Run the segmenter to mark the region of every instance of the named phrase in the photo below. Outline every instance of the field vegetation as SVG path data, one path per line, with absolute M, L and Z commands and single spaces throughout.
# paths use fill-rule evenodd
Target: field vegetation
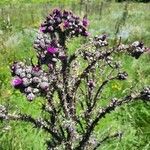
M 45 16 L 54 8 L 57 8 L 71 10 L 76 14 L 80 16 L 87 15 L 90 22 L 89 30 L 91 35 L 95 35 L 104 33 L 108 34 L 110 43 L 113 45 L 120 36 L 124 43 L 131 43 L 136 40 L 143 41 L 146 46 L 150 47 L 150 3 L 139 3 L 129 2 L 117 3 L 114 1 L 90 0 L 92 1 L 66 0 L 42 0 L 14 1 L 10 2 L 6 0 L 2 0 L 0 3 L 0 76 L 0 104 L 3 104 L 8 107 L 10 111 L 14 113 L 23 112 L 37 116 L 42 116 L 42 112 L 40 108 L 42 104 L 42 98 L 38 98 L 33 103 L 29 103 L 23 95 L 18 91 L 14 90 L 10 83 L 11 79 L 11 75 L 9 65 L 15 60 L 25 60 L 29 61 L 29 56 L 34 58 L 33 61 L 36 61 L 35 56 L 35 52 L 33 48 L 33 42 L 38 31 L 40 23 L 44 20 Z M 139 102 L 123 106 L 110 115 L 108 115 L 96 129 L 101 138 L 106 133 L 117 130 L 123 131 L 123 136 L 121 139 L 117 139 L 104 143 L 101 149 L 104 150 L 150 150 L 150 105 L 147 103 Z M 46 149 L 44 138 L 51 138 L 41 130 L 34 129 L 32 126 L 25 123 L 16 122 L 0 121 L 0 150 L 41 150 Z M 104 94 L 108 97 L 113 96 L 122 96 L 128 89 L 125 87 L 132 87 L 137 89 L 145 85 L 150 85 L 150 53 L 148 52 L 141 56 L 139 60 L 133 59 L 129 56 L 121 55 L 117 55 L 123 60 L 123 68 L 127 70 L 129 74 L 129 79 L 125 82 L 112 82 L 106 90 Z M 85 41 L 83 38 L 76 38 L 68 42 L 69 46 L 71 52 L 80 47 Z

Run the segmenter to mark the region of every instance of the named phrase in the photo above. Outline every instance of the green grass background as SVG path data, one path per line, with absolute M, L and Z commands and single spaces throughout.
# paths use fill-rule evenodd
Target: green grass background
M 35 57 L 35 52 L 33 48 L 33 42 L 40 24 L 48 12 L 57 7 L 64 9 L 70 9 L 77 14 L 81 16 L 87 13 L 90 23 L 89 29 L 92 35 L 100 34 L 105 32 L 109 34 L 110 41 L 117 36 L 117 37 L 122 36 L 122 40 L 126 43 L 129 43 L 138 40 L 144 41 L 145 45 L 150 46 L 150 3 L 145 4 L 143 3 L 129 3 L 127 9 L 127 16 L 124 22 L 122 18 L 125 11 L 125 7 L 126 3 L 122 3 L 108 2 L 100 0 L 94 0 L 81 5 L 81 1 L 77 0 L 37 0 L 26 0 L 15 1 L 1 0 L 0 3 L 0 75 L 0 103 L 6 105 L 9 109 L 10 112 L 16 113 L 23 112 L 36 117 L 43 116 L 40 108 L 42 104 L 42 99 L 39 98 L 32 103 L 27 102 L 25 97 L 20 92 L 13 89 L 10 84 L 11 76 L 9 66 L 14 60 L 28 60 L 29 56 Z M 150 105 L 146 103 L 138 102 L 120 108 L 115 112 L 103 119 L 101 123 L 96 130 L 100 138 L 105 132 L 108 133 L 118 130 L 123 131 L 124 133 L 122 140 L 117 139 L 106 143 L 100 148 L 103 150 L 150 150 Z M 0 122 L 0 150 L 43 150 L 46 148 L 45 143 L 45 139 L 50 137 L 41 130 L 38 130 L 25 123 L 15 122 L 7 122 Z M 128 71 L 129 75 L 128 81 L 124 83 L 112 82 L 105 91 L 105 96 L 120 96 L 124 94 L 124 89 L 132 85 L 136 85 L 139 89 L 143 85 L 150 85 L 150 54 L 146 53 L 138 60 L 133 59 L 129 56 L 122 55 L 118 56 L 123 60 L 123 68 Z M 72 51 L 82 43 L 80 39 L 77 39 L 69 44 L 70 51 Z M 117 26 L 120 26 L 118 31 L 116 34 Z

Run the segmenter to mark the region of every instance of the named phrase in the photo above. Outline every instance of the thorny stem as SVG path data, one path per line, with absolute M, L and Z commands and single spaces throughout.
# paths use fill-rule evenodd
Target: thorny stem
M 77 49 L 75 53 L 69 56 L 67 53 L 66 41 L 68 37 L 76 36 L 81 35 L 87 36 L 86 28 L 88 23 L 86 19 L 82 20 L 75 16 L 71 13 L 66 11 L 62 12 L 59 10 L 55 9 L 52 14 L 49 15 L 41 26 L 40 31 L 41 29 L 42 34 L 50 34 L 51 40 L 47 39 L 44 35 L 37 37 L 34 47 L 38 50 L 38 66 L 43 73 L 39 75 L 34 75 L 31 70 L 31 78 L 37 76 L 36 84 L 31 83 L 28 87 L 32 89 L 33 88 L 35 92 L 23 88 L 26 87 L 22 81 L 22 76 L 26 76 L 27 72 L 26 65 L 17 65 L 17 63 L 14 63 L 12 71 L 14 75 L 19 78 L 15 78 L 14 87 L 16 88 L 20 88 L 20 91 L 26 94 L 29 100 L 33 100 L 37 96 L 44 93 L 47 97 L 47 101 L 48 109 L 45 104 L 43 108 L 45 112 L 49 113 L 50 118 L 39 119 L 35 119 L 30 116 L 19 114 L 18 115 L 8 114 L 3 107 L 0 110 L 0 120 L 18 120 L 31 123 L 38 128 L 42 128 L 52 136 L 51 140 L 47 142 L 48 150 L 52 149 L 57 148 L 58 145 L 62 144 L 66 150 L 82 150 L 86 147 L 91 135 L 99 121 L 108 114 L 115 110 L 115 108 L 120 106 L 133 100 L 140 98 L 140 95 L 134 96 L 131 94 L 127 96 L 120 100 L 112 100 L 109 105 L 99 111 L 95 116 L 96 117 L 92 119 L 91 115 L 98 101 L 104 88 L 111 80 L 116 79 L 116 77 L 107 78 L 107 79 L 103 81 L 101 85 L 98 85 L 97 89 L 87 87 L 88 91 L 87 94 L 81 89 L 82 94 L 86 97 L 85 107 L 82 98 L 77 99 L 78 93 L 77 95 L 78 88 L 81 88 L 80 85 L 83 79 L 88 86 L 88 84 L 91 73 L 92 73 L 93 82 L 96 74 L 93 69 L 100 60 L 102 61 L 106 61 L 106 64 L 98 67 L 105 73 L 104 67 L 109 67 L 113 69 L 111 73 L 107 77 L 111 76 L 113 71 L 119 69 L 113 66 L 111 59 L 107 58 L 115 51 L 118 52 L 119 47 L 121 44 L 121 39 L 118 46 L 110 49 L 108 48 L 103 49 L 104 46 L 108 46 L 106 39 L 106 35 L 94 37 L 93 41 L 83 45 L 83 48 Z M 87 59 L 88 65 L 79 76 L 73 78 L 73 83 L 74 84 L 70 85 L 71 69 L 71 64 L 78 56 L 82 56 L 85 61 Z M 133 56 L 133 57 L 138 58 L 144 52 L 144 48 L 142 42 L 135 42 L 125 50 Z M 95 148 L 96 149 L 104 142 L 110 138 L 119 136 L 119 134 L 115 134 L 111 136 L 107 136 L 98 143 Z M 83 114 L 87 114 L 87 116 L 82 114 L 78 115 L 76 110 L 78 109 L 77 103 L 80 103 L 83 110 Z M 57 92 L 59 101 L 56 105 L 53 98 L 54 92 Z M 48 65 L 49 69 L 48 74 L 42 67 L 43 64 Z M 16 73 L 16 66 L 24 69 L 21 69 L 21 73 Z M 125 21 L 127 9 L 127 4 L 123 16 Z M 149 99 L 149 97 L 143 93 L 143 98 Z M 38 94 L 36 95 L 36 90 L 39 90 Z M 78 127 L 83 131 L 78 131 Z M 127 78 L 121 76 L 120 80 L 123 78 Z M 54 43 L 50 41 L 54 39 Z M 44 76 L 46 81 L 42 79 Z M 21 75 L 23 71 L 25 74 Z M 33 69 L 34 63 L 31 68 Z M 87 105 L 87 109 L 85 110 L 86 105 Z M 92 48 L 95 51 L 91 51 Z M 88 49 L 89 51 L 84 51 Z M 61 55 L 61 51 L 63 55 L 65 56 Z M 61 60 L 61 65 L 59 63 Z M 19 80 L 19 85 L 17 80 Z M 37 88 L 35 91 L 35 86 Z M 47 89 L 48 86 L 49 92 Z M 118 32 L 118 28 L 116 33 Z M 59 68 L 57 71 L 57 67 Z M 62 116 L 58 116 L 62 114 Z
M 97 150 L 101 145 L 102 144 L 108 140 L 112 139 L 113 138 L 117 138 L 117 137 L 121 138 L 122 134 L 123 133 L 118 132 L 112 135 L 109 135 L 104 138 L 98 142 L 96 146 L 95 146 L 93 150 Z
M 15 120 L 22 121 L 34 124 L 36 128 L 40 128 L 43 129 L 51 134 L 56 140 L 61 141 L 62 139 L 59 134 L 51 130 L 49 126 L 45 121 L 46 120 L 40 119 L 35 119 L 28 115 L 22 114 L 15 115 L 11 114 L 5 114 L 4 117 L 1 113 L 0 115 L 0 119 L 6 120 L 10 120 L 14 121 Z
M 77 78 L 75 84 L 73 86 L 73 94 L 76 90 L 77 91 L 78 88 L 83 78 L 85 78 L 89 72 L 90 72 L 92 68 L 100 59 L 104 59 L 105 57 L 110 56 L 113 51 L 114 51 L 114 49 L 105 53 L 100 54 L 100 55 L 91 62 L 84 70 Z
M 92 110 L 94 107 L 97 101 L 97 99 L 100 94 L 103 90 L 104 87 L 111 81 L 115 79 L 116 79 L 116 77 L 112 77 L 114 78 L 108 79 L 104 81 L 103 82 L 99 87 L 93 99 L 93 103 L 89 110 L 89 112 L 92 111 Z
M 96 117 L 88 127 L 86 130 L 86 133 L 82 136 L 82 140 L 80 141 L 78 146 L 74 149 L 77 150 L 82 150 L 85 146 L 91 135 L 91 134 L 94 130 L 97 124 L 100 120 L 101 119 L 104 117 L 105 117 L 105 115 L 115 110 L 115 108 L 122 105 L 123 104 L 130 102 L 131 100 L 135 100 L 139 98 L 139 95 L 138 95 L 135 97 L 134 97 L 131 95 L 133 94 L 129 95 L 123 98 L 122 100 L 118 101 L 112 102 L 105 108 L 100 111 L 96 116 Z

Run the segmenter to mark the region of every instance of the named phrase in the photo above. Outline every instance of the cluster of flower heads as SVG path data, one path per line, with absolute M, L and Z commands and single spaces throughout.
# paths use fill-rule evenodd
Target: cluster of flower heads
M 95 36 L 93 41 L 94 45 L 98 48 L 101 47 L 108 46 L 107 37 L 107 35 L 105 34 L 101 34 L 103 35 Z
M 72 12 L 64 10 L 62 13 L 59 9 L 54 9 L 52 13 L 47 16 L 45 21 L 41 24 L 40 31 L 44 33 L 54 33 L 54 32 L 58 33 L 60 32 L 64 32 L 66 36 L 76 36 L 80 35 L 84 36 L 88 36 L 88 32 L 87 32 L 86 28 L 88 25 L 88 21 L 86 17 L 82 18 L 84 19 L 82 20 L 78 17 L 73 14 Z
M 73 15 L 73 13 L 69 11 L 64 10 L 63 12 L 57 9 L 53 9 L 55 10 L 45 18 L 47 19 L 41 24 L 40 30 L 34 43 L 34 47 L 37 51 L 39 62 L 42 64 L 52 64 L 56 62 L 58 60 L 56 59 L 64 60 L 66 57 L 64 47 L 65 49 L 65 45 L 64 41 L 67 37 L 72 36 L 76 36 L 80 35 L 83 36 L 88 36 L 87 27 L 88 25 L 88 21 L 86 17 L 85 16 L 82 20 L 78 17 Z
M 129 45 L 120 44 L 117 49 L 117 50 L 122 51 L 126 50 L 130 53 L 128 54 L 131 54 L 131 56 L 137 59 L 146 51 L 146 48 L 144 47 L 144 43 L 139 41 L 137 41 L 133 42 L 131 45 L 127 46 Z
M 150 100 L 150 85 L 149 87 L 145 87 L 141 92 L 141 98 L 146 100 Z
M 26 65 L 22 62 L 14 62 L 12 66 L 11 67 L 12 75 L 13 77 L 12 84 L 15 88 L 20 90 L 21 92 L 25 93 L 26 96 L 28 100 L 32 101 L 36 96 L 46 94 L 46 93 L 49 89 L 51 81 L 47 73 L 42 70 L 39 66 L 28 66 Z
M 132 44 L 130 48 L 131 48 L 131 55 L 137 59 L 141 56 L 142 52 L 143 54 L 145 50 L 144 43 L 142 42 L 136 41 L 133 43 Z
M 37 50 L 38 58 L 41 64 L 48 64 L 55 63 L 57 59 L 58 58 L 62 59 L 65 55 L 63 50 L 59 43 L 58 44 L 58 40 L 56 39 L 51 40 L 51 38 L 46 34 L 41 33 L 39 32 L 35 41 L 34 42 L 34 48 Z
M 50 74 L 50 69 L 53 73 L 53 68 L 57 65 L 55 65 L 58 59 L 62 61 L 67 58 L 66 51 L 65 40 L 69 37 L 82 35 L 80 36 L 88 36 L 87 28 L 88 24 L 88 21 L 86 17 L 84 17 L 81 19 L 73 14 L 72 12 L 66 10 L 62 11 L 55 9 L 52 13 L 47 16 L 45 21 L 40 25 L 40 30 L 34 43 L 34 47 L 37 52 L 38 61 L 38 65 L 33 65 L 29 66 L 22 62 L 14 62 L 11 67 L 12 73 L 13 78 L 12 83 L 13 86 L 18 89 L 26 95 L 28 100 L 33 100 L 36 96 L 41 95 L 46 95 L 50 89 L 51 84 L 56 75 Z M 137 41 L 129 46 L 119 45 L 118 50 L 127 50 L 131 55 L 137 59 L 145 50 L 143 43 Z M 83 58 L 89 61 L 89 62 L 100 57 L 104 57 L 107 63 L 111 63 L 112 59 L 109 55 L 109 51 L 102 52 L 97 50 L 93 52 L 91 51 L 84 51 L 82 54 Z M 101 35 L 97 36 L 92 40 L 92 45 L 93 43 L 96 48 L 100 48 L 108 45 L 106 33 Z M 127 79 L 128 74 L 125 72 L 119 72 L 117 78 L 119 80 L 123 80 Z M 49 68 L 49 72 L 45 72 L 42 68 L 42 64 L 46 64 Z M 88 83 L 89 88 L 93 88 L 95 84 L 91 79 Z
M 38 65 L 33 65 L 29 66 L 22 62 L 14 62 L 11 67 L 12 74 L 13 78 L 12 83 L 13 86 L 18 89 L 26 95 L 28 100 L 33 100 L 36 96 L 46 94 L 50 91 L 50 85 L 54 79 L 52 79 L 56 77 L 52 75 L 50 75 L 50 70 L 52 71 L 58 59 L 62 61 L 67 58 L 65 50 L 65 40 L 69 37 L 82 35 L 80 36 L 88 36 L 87 28 L 88 24 L 88 21 L 86 17 L 82 19 L 81 19 L 73 14 L 72 12 L 64 10 L 63 12 L 57 9 L 55 9 L 52 13 L 47 16 L 45 21 L 41 24 L 36 40 L 34 42 L 34 48 L 36 49 L 38 61 Z M 46 64 L 49 69 L 48 73 L 45 72 L 42 68 L 42 64 Z

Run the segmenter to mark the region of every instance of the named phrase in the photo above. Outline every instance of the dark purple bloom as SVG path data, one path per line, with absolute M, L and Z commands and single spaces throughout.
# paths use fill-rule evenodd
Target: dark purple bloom
M 38 66 L 34 66 L 32 69 L 33 71 L 38 72 L 40 69 L 40 67 Z
M 87 27 L 89 23 L 87 18 L 85 16 L 82 21 L 83 26 Z
M 53 47 L 57 47 L 58 45 L 58 43 L 56 39 L 54 40 L 52 40 L 50 46 Z
M 107 36 L 108 35 L 104 34 L 99 37 L 102 41 L 106 40 Z
M 58 52 L 58 48 L 54 47 L 51 47 L 51 46 L 47 48 L 47 52 L 53 54 L 57 52 Z
M 60 60 L 64 60 L 68 57 L 65 55 L 60 55 L 59 58 Z
M 61 23 L 61 18 L 59 17 L 55 17 L 54 19 L 56 22 L 57 23 Z
M 21 78 L 17 77 L 15 77 L 12 81 L 12 85 L 15 87 L 21 85 L 22 85 L 23 82 Z
M 68 28 L 69 26 L 69 22 L 68 21 L 64 21 L 64 28 Z
M 61 17 L 61 11 L 58 9 L 54 9 L 53 12 L 54 15 Z
M 64 9 L 63 16 L 63 17 L 67 17 L 69 14 L 69 12 L 65 10 Z
M 83 31 L 83 36 L 89 36 L 89 32 L 85 31 L 84 33 Z
M 49 26 L 48 29 L 50 32 L 54 30 L 55 29 L 51 26 Z
M 40 30 L 40 32 L 44 32 L 46 29 L 46 27 L 42 27 L 41 25 Z
M 16 69 L 16 63 L 18 62 L 14 62 L 10 67 L 12 75 L 15 73 Z

